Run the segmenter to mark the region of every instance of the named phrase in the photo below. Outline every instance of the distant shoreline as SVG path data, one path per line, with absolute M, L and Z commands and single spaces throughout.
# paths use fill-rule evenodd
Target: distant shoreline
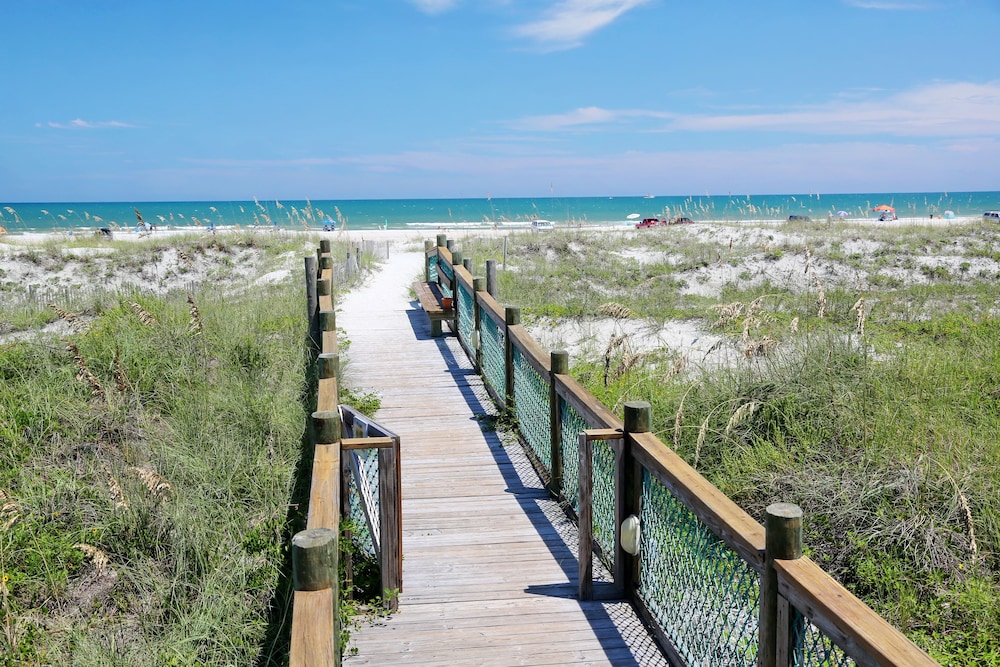
M 488 225 L 480 224 L 440 222 L 442 223 L 423 223 L 404 229 L 394 228 L 342 229 L 335 231 L 325 231 L 321 228 L 285 228 L 261 225 L 252 226 L 221 225 L 216 227 L 159 225 L 152 231 L 137 232 L 133 229 L 119 227 L 103 234 L 100 227 L 80 228 L 70 231 L 18 231 L 0 234 L 0 242 L 23 244 L 100 239 L 119 241 L 143 241 L 190 235 L 210 236 L 214 234 L 226 235 L 242 233 L 316 235 L 320 237 L 345 237 L 355 240 L 363 238 L 397 241 L 420 239 L 432 239 L 439 233 L 485 236 L 501 236 L 513 233 L 553 233 L 549 231 L 536 232 L 526 223 Z M 692 224 L 752 226 L 778 226 L 788 224 L 879 227 L 893 227 L 916 226 L 939 227 L 968 225 L 983 220 L 978 216 L 960 216 L 946 218 L 936 217 L 900 217 L 894 220 L 880 220 L 873 218 L 843 218 L 830 220 L 790 221 L 777 219 L 753 220 L 699 220 Z M 631 222 L 627 224 L 555 224 L 553 231 L 623 232 L 634 231 L 651 234 L 665 231 L 670 226 L 639 230 Z

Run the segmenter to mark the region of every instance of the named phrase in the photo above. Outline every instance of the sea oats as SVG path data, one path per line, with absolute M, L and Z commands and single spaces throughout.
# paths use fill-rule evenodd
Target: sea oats
M 102 575 L 107 571 L 110 566 L 110 561 L 108 555 L 103 551 L 95 546 L 83 543 L 77 543 L 72 546 L 81 551 L 85 556 L 90 557 L 98 575 Z
M 731 431 L 754 414 L 760 405 L 758 401 L 752 400 L 740 406 L 733 414 L 727 423 L 724 434 L 729 435 Z

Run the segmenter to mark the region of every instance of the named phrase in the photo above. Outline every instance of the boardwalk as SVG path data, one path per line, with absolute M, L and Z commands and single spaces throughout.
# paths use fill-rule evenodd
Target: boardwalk
M 383 401 L 377 420 L 402 437 L 403 582 L 399 613 L 353 630 L 351 645 L 358 653 L 344 657 L 344 665 L 663 665 L 667 664 L 626 603 L 579 602 L 576 598 L 576 531 L 546 493 L 516 443 L 502 442 L 483 420 L 496 412 L 454 337 L 432 338 L 426 316 L 408 298 L 408 284 L 422 272 L 422 253 L 394 253 L 387 267 L 365 288 L 349 295 L 340 306 L 337 323 L 350 343 L 346 373 L 352 385 L 378 391 Z

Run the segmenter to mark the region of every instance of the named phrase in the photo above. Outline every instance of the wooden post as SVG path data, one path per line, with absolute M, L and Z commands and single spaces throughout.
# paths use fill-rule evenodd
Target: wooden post
M 446 247 L 448 242 L 447 241 L 447 236 L 444 234 L 438 234 L 436 237 L 436 247 Z
M 319 329 L 323 332 L 336 330 L 336 320 L 335 311 L 331 310 L 323 310 L 319 312 Z
M 316 279 L 317 273 L 317 258 L 313 256 L 307 256 L 304 263 L 306 288 L 308 334 L 311 347 L 311 353 L 315 354 L 320 345 L 317 314 L 318 312 L 318 306 L 317 283 Z
M 452 239 L 448 239 L 446 242 L 445 246 L 449 251 L 453 251 L 455 246 L 455 241 Z
M 765 562 L 760 587 L 758 667 L 786 667 L 791 664 L 790 658 L 793 651 L 792 642 L 791 613 L 779 614 L 779 603 L 777 575 L 774 565 L 775 559 L 790 560 L 801 558 L 803 554 L 802 535 L 803 511 L 799 506 L 787 503 L 776 503 L 767 507 L 765 525 Z
M 321 353 L 318 358 L 318 373 L 320 379 L 336 378 L 339 372 L 339 355 L 335 353 Z
M 314 430 L 314 437 L 316 445 L 326 445 L 339 443 L 341 436 L 341 424 L 340 413 L 334 409 L 327 411 L 317 411 L 312 413 L 312 422 Z
M 496 260 L 486 260 L 486 291 L 496 299 L 497 297 L 497 265 Z
M 462 251 L 460 247 L 455 247 L 452 251 L 452 266 L 460 266 L 463 262 L 463 258 Z
M 319 269 L 321 272 L 328 269 L 333 269 L 333 260 L 332 256 L 328 255 L 322 255 L 319 260 Z
M 473 262 L 472 258 L 464 258 L 462 261 L 464 268 L 468 271 L 470 275 L 473 273 Z
M 473 341 L 475 369 L 477 373 L 482 373 L 482 353 L 481 330 L 481 306 L 478 300 L 477 294 L 485 289 L 485 279 L 481 277 L 473 278 L 473 313 L 474 341 Z
M 616 462 L 615 507 L 615 552 L 614 573 L 615 585 L 624 597 L 630 598 L 639 559 L 624 550 L 621 541 L 621 527 L 625 519 L 633 514 L 640 516 L 641 486 L 641 470 L 632 455 L 632 445 L 628 434 L 649 432 L 651 425 L 651 405 L 644 401 L 629 401 L 624 404 L 624 436 L 620 456 Z
M 585 433 L 580 433 L 578 444 L 578 479 L 579 489 L 578 512 L 578 568 L 579 594 L 580 600 L 593 600 L 593 525 L 592 502 L 592 444 Z
M 332 295 L 332 280 L 328 278 L 322 278 L 317 281 L 317 292 L 318 296 L 328 296 Z
M 563 375 L 568 374 L 569 366 L 569 353 L 564 350 L 555 350 L 550 352 L 549 398 L 550 406 L 551 475 L 549 486 L 549 492 L 552 497 L 559 498 L 563 491 L 563 460 L 561 443 L 562 429 L 561 419 L 562 415 L 560 400 L 556 388 L 556 375 Z
M 398 609 L 398 596 L 402 587 L 401 530 L 399 475 L 398 465 L 399 439 L 395 438 L 393 448 L 379 448 L 378 453 L 380 531 L 380 541 L 381 551 L 379 555 L 382 587 L 384 596 L 383 605 L 386 609 L 394 611 Z
M 508 242 L 508 238 L 506 235 L 503 240 L 503 268 L 506 269 L 507 250 Z
M 292 540 L 292 559 L 294 586 L 296 590 L 315 591 L 337 587 L 337 577 L 338 541 L 336 531 L 329 528 L 313 528 L 296 533 Z
M 514 410 L 514 371 L 513 358 L 514 348 L 512 338 L 509 331 L 510 326 L 520 324 L 520 309 L 516 307 L 505 307 L 505 314 L 504 344 L 505 348 L 505 406 L 508 411 Z
M 329 254 L 331 251 L 331 239 L 321 239 L 319 248 L 321 253 L 325 254 Z

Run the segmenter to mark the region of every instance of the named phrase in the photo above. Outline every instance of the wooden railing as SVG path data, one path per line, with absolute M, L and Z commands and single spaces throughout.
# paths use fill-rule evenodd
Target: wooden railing
M 317 377 L 316 410 L 311 417 L 312 472 L 306 528 L 292 538 L 294 591 L 289 664 L 294 667 L 310 665 L 339 665 L 340 552 L 339 534 L 342 517 L 351 514 L 350 490 L 365 487 L 356 457 L 362 450 L 376 450 L 378 490 L 376 494 L 360 493 L 361 514 L 365 517 L 363 529 L 373 531 L 371 537 L 377 549 L 385 607 L 396 608 L 395 592 L 402 590 L 402 563 L 399 458 L 399 438 L 349 408 L 338 405 L 339 358 L 333 295 L 334 265 L 329 241 L 322 241 L 316 256 L 305 259 L 307 310 L 311 346 L 315 356 Z M 345 432 L 358 437 L 344 437 Z M 378 524 L 378 535 L 372 528 Z
M 838 665 L 851 664 L 911 667 L 938 665 L 930 657 L 801 553 L 802 511 L 794 505 L 778 504 L 768 507 L 765 528 L 649 432 L 649 405 L 642 402 L 626 403 L 624 420 L 616 416 L 568 374 L 568 355 L 563 351 L 546 352 L 521 325 L 518 308 L 502 308 L 488 288 L 496 285 L 495 264 L 487 263 L 485 278 L 473 278 L 473 263 L 443 234 L 425 243 L 425 277 L 455 292 L 456 334 L 497 405 L 517 416 L 519 432 L 552 494 L 564 499 L 578 519 L 580 534 L 580 597 L 629 599 L 649 621 L 666 653 L 678 664 Z M 594 585 L 594 554 L 612 573 L 613 584 Z

